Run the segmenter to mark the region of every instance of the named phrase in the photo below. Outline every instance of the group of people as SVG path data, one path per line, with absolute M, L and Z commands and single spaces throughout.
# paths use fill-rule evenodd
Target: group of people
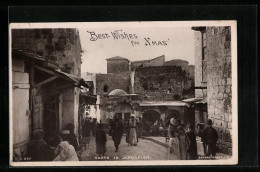
M 217 132 L 216 131 L 212 126 L 212 120 L 209 119 L 207 122 L 207 128 L 202 131 L 197 132 L 192 125 L 189 124 L 185 126 L 180 122 L 182 121 L 175 119 L 177 118 L 171 118 L 168 130 L 169 142 L 170 153 L 175 155 L 177 159 L 182 160 L 194 160 L 198 158 L 196 136 L 200 136 L 202 140 L 204 147 L 204 151 L 206 156 L 211 156 L 212 154 L 213 158 L 216 154 L 216 145 L 218 138 Z
M 68 125 L 69 133 L 67 133 L 67 137 L 63 134 L 56 134 L 54 135 L 46 142 L 44 138 L 44 130 L 42 129 L 35 129 L 33 132 L 33 139 L 30 144 L 29 146 L 28 153 L 31 161 L 79 161 L 76 151 L 79 150 L 79 144 L 75 134 L 74 133 L 74 127 L 73 123 Z
M 138 141 L 138 137 L 140 137 L 142 130 L 142 126 L 141 119 L 137 119 L 136 120 L 135 115 L 131 115 L 130 120 L 126 120 L 124 124 L 117 114 L 116 116 L 115 114 L 113 121 L 112 119 L 109 123 L 110 128 L 109 135 L 111 136 L 114 143 L 115 148 L 115 152 L 119 152 L 119 146 L 121 142 L 124 131 L 126 134 L 126 140 L 127 144 L 133 146 L 137 146 Z M 104 130 L 104 127 L 102 123 L 98 123 L 96 126 L 95 135 L 92 135 L 95 137 L 96 147 L 96 153 L 100 156 L 104 156 L 106 152 L 106 146 L 107 138 L 106 134 Z M 88 119 L 86 119 L 85 123 L 83 126 L 83 132 L 82 142 L 81 142 L 85 147 L 85 149 L 89 147 L 90 140 L 91 134 L 91 127 L 90 123 Z

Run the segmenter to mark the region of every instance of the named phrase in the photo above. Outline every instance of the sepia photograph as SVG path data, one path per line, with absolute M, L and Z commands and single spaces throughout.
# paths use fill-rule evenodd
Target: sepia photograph
M 11 23 L 9 31 L 9 87 L 10 107 L 9 122 L 10 166 L 93 166 L 180 165 L 233 165 L 238 163 L 237 78 L 237 34 L 236 21 L 160 21 L 116 22 L 49 23 Z

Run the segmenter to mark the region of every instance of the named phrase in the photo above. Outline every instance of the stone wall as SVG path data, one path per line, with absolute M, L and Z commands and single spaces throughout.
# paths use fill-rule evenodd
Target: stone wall
M 130 73 L 126 72 L 128 73 L 116 74 L 96 74 L 96 94 L 99 95 L 106 95 L 108 94 L 115 89 L 121 89 L 128 93 L 129 93 L 131 89 L 130 78 Z M 105 84 L 107 87 L 107 92 L 104 91 Z
M 201 31 L 194 31 L 195 51 L 194 61 L 195 65 L 195 87 L 199 87 L 206 86 L 206 84 L 203 84 L 202 81 L 202 35 Z M 206 91 L 205 91 L 201 89 L 195 89 L 195 97 L 206 97 Z
M 45 58 L 50 62 L 57 64 L 59 67 L 69 71 L 68 73 L 80 76 L 81 72 L 80 68 L 81 62 L 81 53 L 82 51 L 80 42 L 79 33 L 77 29 L 12 29 L 12 48 L 19 50 L 24 50 L 28 52 L 34 53 Z
M 186 90 L 190 90 L 189 83 L 189 79 L 186 74 L 186 73 L 181 67 L 171 66 L 162 66 L 160 67 L 150 67 L 136 68 L 134 78 L 134 88 L 135 94 L 140 94 L 144 96 L 148 100 L 163 100 L 167 101 L 172 100 L 176 100 L 180 99 L 185 96 L 191 97 L 195 95 L 188 95 L 188 91 Z M 191 92 L 193 92 L 192 89 Z
M 231 27 L 206 27 L 207 45 L 207 90 L 208 114 L 208 118 L 213 120 L 214 124 L 213 125 L 217 128 L 219 135 L 219 145 L 221 151 L 231 154 L 232 152 L 231 144 L 232 114 L 231 108 L 232 92 L 231 63 Z
M 127 60 L 121 59 L 123 60 L 111 60 L 107 59 L 107 73 L 112 73 L 119 74 L 123 72 L 128 72 L 129 70 L 129 61 Z
M 163 55 L 158 57 L 157 57 L 153 59 L 149 60 L 143 64 L 144 67 L 155 66 L 164 66 L 165 60 L 165 56 Z

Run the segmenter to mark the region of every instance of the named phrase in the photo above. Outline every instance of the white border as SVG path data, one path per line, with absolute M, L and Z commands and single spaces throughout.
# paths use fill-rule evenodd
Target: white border
M 238 111 L 237 106 L 238 101 L 237 97 L 238 93 L 237 86 L 238 83 L 237 78 L 237 22 L 234 20 L 221 20 L 217 21 L 169 21 L 129 22 L 88 22 L 52 23 L 13 23 L 9 24 L 9 113 L 9 152 L 10 150 L 9 158 L 10 166 L 16 167 L 21 166 L 25 167 L 26 166 L 153 166 L 176 165 L 234 165 L 238 163 Z M 12 159 L 13 152 L 12 127 L 12 106 L 13 108 L 12 99 L 12 72 L 11 49 L 11 29 L 40 28 L 83 28 L 90 23 L 92 27 L 104 27 L 104 23 L 106 27 L 118 25 L 119 26 L 123 24 L 125 28 L 126 27 L 152 27 L 160 25 L 171 24 L 175 27 L 182 27 L 205 26 L 231 26 L 231 36 L 232 78 L 232 149 L 233 147 L 231 159 L 213 160 L 165 160 L 143 161 L 96 161 L 60 162 L 13 162 Z M 137 24 L 142 23 L 142 26 Z

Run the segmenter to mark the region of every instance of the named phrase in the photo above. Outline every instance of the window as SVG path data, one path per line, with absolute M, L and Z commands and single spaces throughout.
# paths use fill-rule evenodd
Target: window
M 106 85 L 104 85 L 103 90 L 104 92 L 108 92 L 108 86 Z
M 168 87 L 167 94 L 171 94 L 172 93 L 172 89 L 170 87 L 169 89 Z

